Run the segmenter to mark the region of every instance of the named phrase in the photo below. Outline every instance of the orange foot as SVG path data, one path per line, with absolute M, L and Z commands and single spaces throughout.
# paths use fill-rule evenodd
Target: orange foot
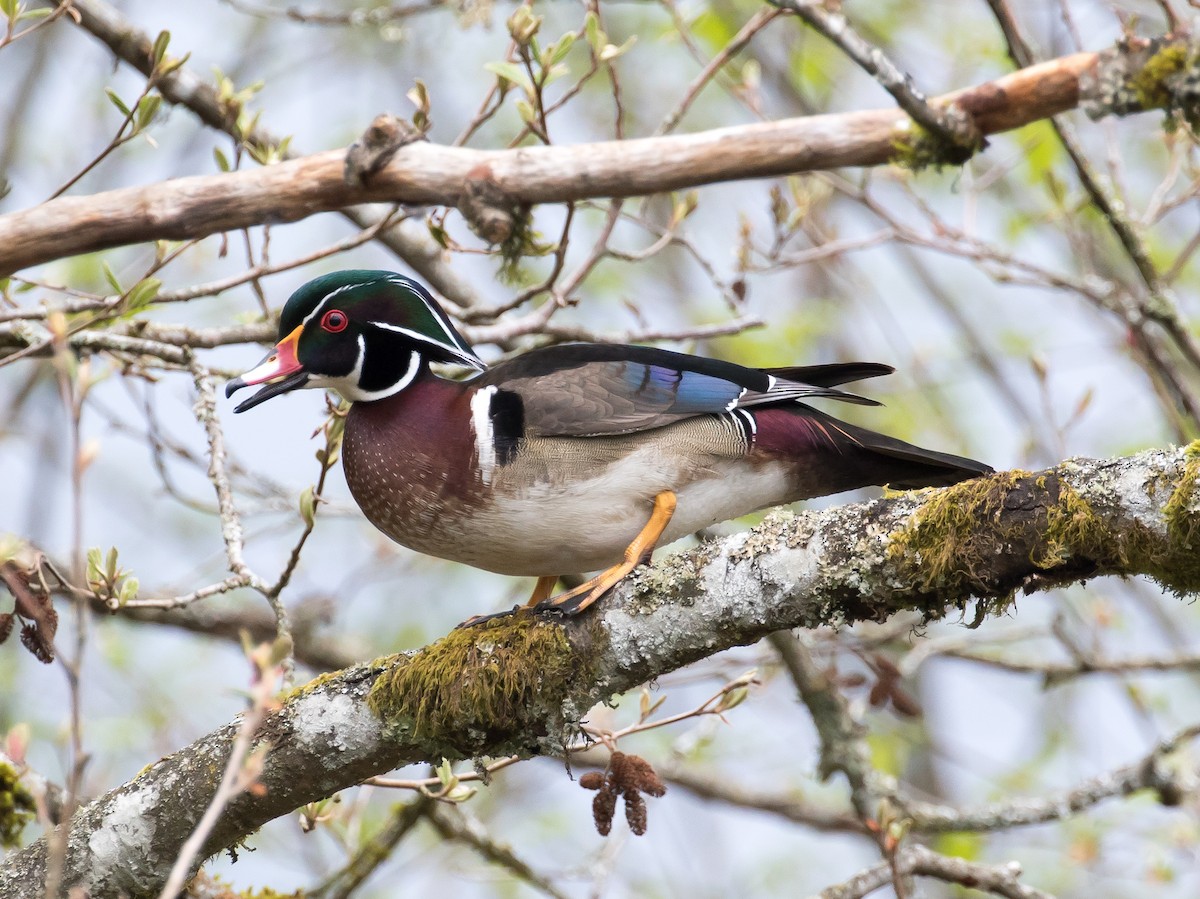
M 676 495 L 669 490 L 656 495 L 652 513 L 647 523 L 627 548 L 622 562 L 604 571 L 577 587 L 556 596 L 540 600 L 533 607 L 536 612 L 553 612 L 566 616 L 574 616 L 584 611 L 615 586 L 639 564 L 648 561 L 658 541 L 674 513 L 676 506 Z
M 541 576 L 538 580 L 530 600 L 523 606 L 517 606 L 505 611 L 471 618 L 458 626 L 468 627 L 490 620 L 526 611 L 572 617 L 584 611 L 615 586 L 639 564 L 648 561 L 658 541 L 674 513 L 677 500 L 673 491 L 664 491 L 655 497 L 652 513 L 647 523 L 625 550 L 622 562 L 604 571 L 577 587 L 556 596 L 549 596 L 558 579 L 558 576 Z

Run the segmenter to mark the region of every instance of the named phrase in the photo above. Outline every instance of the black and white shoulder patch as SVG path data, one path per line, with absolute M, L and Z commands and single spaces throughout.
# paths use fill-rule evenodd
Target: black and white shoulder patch
M 511 464 L 515 459 L 524 435 L 524 403 L 522 397 L 516 392 L 498 388 L 491 398 L 489 412 L 493 446 L 497 462 L 501 465 Z
M 524 403 L 519 394 L 493 386 L 482 387 L 471 399 L 471 426 L 474 434 L 476 453 L 481 477 L 484 484 L 490 484 L 497 465 L 509 465 L 515 460 L 524 436 Z

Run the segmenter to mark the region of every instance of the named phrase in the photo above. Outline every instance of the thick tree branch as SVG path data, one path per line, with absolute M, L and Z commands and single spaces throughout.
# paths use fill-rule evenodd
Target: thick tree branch
M 0 217 L 0 275 L 69 255 L 154 239 L 189 239 L 270 222 L 287 222 L 369 201 L 456 206 L 470 188 L 484 185 L 511 205 L 569 202 L 593 198 L 644 195 L 717 182 L 851 166 L 873 166 L 897 159 L 920 158 L 921 136 L 906 115 L 892 108 L 785 120 L 679 135 L 566 146 L 542 146 L 490 151 L 416 143 L 402 148 L 366 185 L 348 185 L 343 177 L 345 150 L 329 151 L 253 170 L 192 177 L 78 197 L 64 197 Z M 1008 130 L 1075 108 L 1085 98 L 1080 84 L 1109 85 L 1095 70 L 1101 64 L 1123 72 L 1121 54 L 1079 53 L 1017 71 L 997 80 L 935 99 L 933 103 L 962 109 L 982 135 Z
M 887 617 L 901 610 L 917 610 L 932 618 L 956 612 L 974 595 L 983 611 L 1004 609 L 1017 589 L 1034 590 L 1101 574 L 1148 574 L 1178 591 L 1200 592 L 1200 442 L 1186 449 L 1156 450 L 1114 460 L 1073 460 L 1038 474 L 1007 472 L 952 487 L 815 512 L 773 516 L 755 529 L 668 558 L 631 576 L 593 613 L 560 624 L 513 617 L 458 631 L 414 654 L 388 658 L 329 675 L 293 692 L 257 734 L 258 745 L 269 744 L 259 789 L 231 802 L 201 852 L 207 856 L 236 844 L 271 819 L 399 765 L 420 760 L 558 752 L 592 704 L 725 648 L 750 643 L 773 631 Z M 137 778 L 79 810 L 70 823 L 62 884 L 84 884 L 95 895 L 150 896 L 160 889 L 181 846 L 212 798 L 240 725 L 237 720 L 144 770 Z M 0 871 L 0 896 L 42 896 L 48 844 L 44 838 L 6 860 Z

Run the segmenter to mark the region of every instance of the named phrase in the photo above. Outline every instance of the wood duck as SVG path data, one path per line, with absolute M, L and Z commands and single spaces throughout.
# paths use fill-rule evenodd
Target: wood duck
M 878 406 L 877 402 L 837 389 L 843 383 L 891 373 L 890 365 L 851 363 L 760 369 L 655 348 L 577 343 L 540 348 L 490 367 L 480 360 L 424 287 L 408 277 L 384 271 L 352 270 L 321 276 L 298 288 L 282 310 L 279 343 L 259 365 L 227 384 L 226 396 L 248 385 L 266 385 L 235 408 L 239 413 L 296 388 L 334 388 L 350 403 L 342 451 L 348 488 L 369 520 L 392 540 L 418 551 L 505 574 L 539 578 L 527 607 L 573 614 L 584 610 L 650 555 L 655 546 L 763 508 L 876 484 L 905 488 L 948 485 L 993 471 L 981 462 L 925 449 L 842 422 L 806 404 L 816 398 Z M 550 597 L 560 575 L 605 569 L 576 589 Z M 466 380 L 450 380 L 432 372 L 430 362 L 467 366 L 478 372 Z

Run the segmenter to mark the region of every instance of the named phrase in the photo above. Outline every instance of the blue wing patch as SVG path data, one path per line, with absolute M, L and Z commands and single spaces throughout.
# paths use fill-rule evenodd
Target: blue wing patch
M 631 394 L 651 407 L 674 414 L 687 415 L 724 412 L 732 408 L 738 398 L 745 392 L 745 388 L 722 378 L 693 371 L 683 371 L 667 367 L 629 362 L 625 364 L 624 381 Z

